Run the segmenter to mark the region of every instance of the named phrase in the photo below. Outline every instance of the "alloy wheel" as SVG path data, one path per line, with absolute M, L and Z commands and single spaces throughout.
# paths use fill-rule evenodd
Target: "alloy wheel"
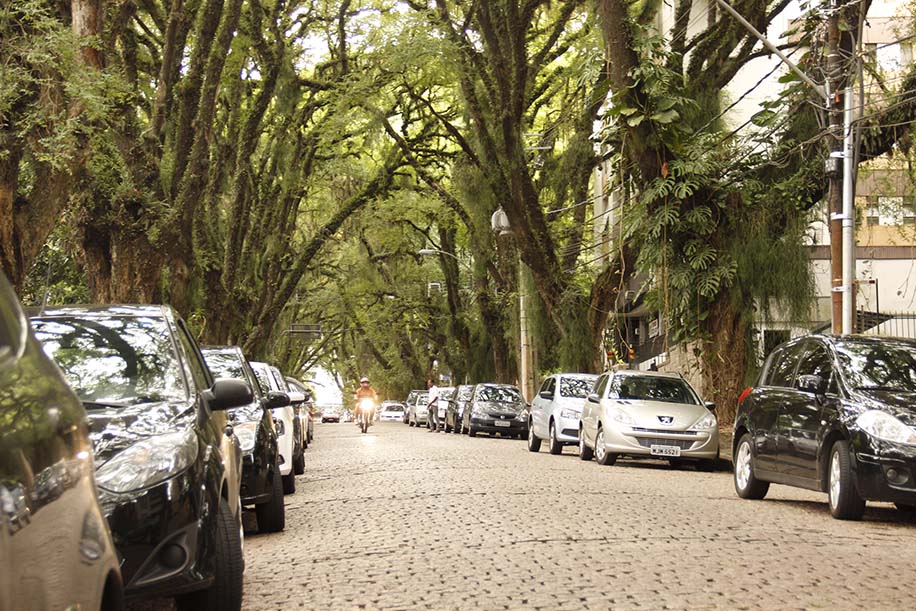
M 750 448 L 749 443 L 745 442 L 739 446 L 738 453 L 735 462 L 735 478 L 739 488 L 743 490 L 747 488 L 750 479 L 751 465 Z
M 831 458 L 829 477 L 829 494 L 831 507 L 837 507 L 839 503 L 842 491 L 841 484 L 841 476 L 840 455 L 838 451 L 834 451 Z
M 604 442 L 604 434 L 603 429 L 599 429 L 596 436 L 595 445 L 595 458 L 599 463 L 603 462 L 607 451 Z

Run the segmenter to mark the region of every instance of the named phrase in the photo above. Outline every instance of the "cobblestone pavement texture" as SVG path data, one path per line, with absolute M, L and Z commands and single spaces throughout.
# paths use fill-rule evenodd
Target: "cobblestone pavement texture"
M 323 424 L 306 454 L 306 474 L 298 478 L 296 495 L 286 497 L 287 523 L 285 533 L 246 536 L 245 611 L 294 610 L 579 610 L 913 609 L 912 584 L 916 578 L 916 520 L 886 504 L 870 504 L 863 522 L 840 522 L 829 517 L 825 495 L 775 485 L 763 502 L 737 499 L 729 472 L 699 473 L 688 467 L 673 469 L 663 462 L 621 460 L 610 468 L 580 461 L 571 446 L 560 456 L 528 452 L 524 441 L 426 432 L 398 423 L 381 423 L 362 435 L 350 424 Z

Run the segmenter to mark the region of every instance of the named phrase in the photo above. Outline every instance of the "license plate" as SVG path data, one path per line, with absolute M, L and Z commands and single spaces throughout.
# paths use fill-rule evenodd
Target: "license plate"
M 511 425 L 512 424 L 508 421 L 494 421 L 494 425 L 498 427 L 510 427 Z
M 677 446 L 657 445 L 650 445 L 650 455 L 672 457 L 679 457 L 681 454 L 681 448 Z

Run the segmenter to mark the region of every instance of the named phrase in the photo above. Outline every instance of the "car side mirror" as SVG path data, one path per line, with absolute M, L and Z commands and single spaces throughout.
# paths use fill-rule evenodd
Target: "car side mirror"
M 279 391 L 268 391 L 266 399 L 265 406 L 270 409 L 285 407 L 291 405 L 289 394 Z
M 600 400 L 598 394 L 594 393 L 592 393 L 587 396 L 587 401 L 591 403 L 600 403 Z
M 819 396 L 827 394 L 826 393 L 828 381 L 817 375 L 799 375 L 796 381 L 796 385 L 797 389 L 805 392 L 809 392 Z
M 546 400 L 550 400 L 553 398 L 551 393 L 552 392 L 544 390 L 546 391 L 540 391 L 539 394 L 540 397 Z
M 705 406 L 709 411 L 714 412 L 716 408 L 716 404 L 713 402 L 708 401 L 704 403 Z
M 203 395 L 209 409 L 215 411 L 220 411 L 243 406 L 252 403 L 254 399 L 252 391 L 249 385 L 245 382 L 241 380 L 226 378 L 219 378 L 214 381 L 213 387 L 204 391 Z

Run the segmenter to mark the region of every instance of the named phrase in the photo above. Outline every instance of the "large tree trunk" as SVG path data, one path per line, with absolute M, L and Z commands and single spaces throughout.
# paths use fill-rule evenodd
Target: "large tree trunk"
M 717 404 L 717 414 L 721 424 L 733 424 L 739 396 L 743 390 L 748 363 L 748 338 L 750 327 L 750 322 L 746 312 L 733 304 L 727 295 L 723 295 L 711 307 L 706 324 L 709 339 L 703 342 L 702 364 L 705 396 Z

